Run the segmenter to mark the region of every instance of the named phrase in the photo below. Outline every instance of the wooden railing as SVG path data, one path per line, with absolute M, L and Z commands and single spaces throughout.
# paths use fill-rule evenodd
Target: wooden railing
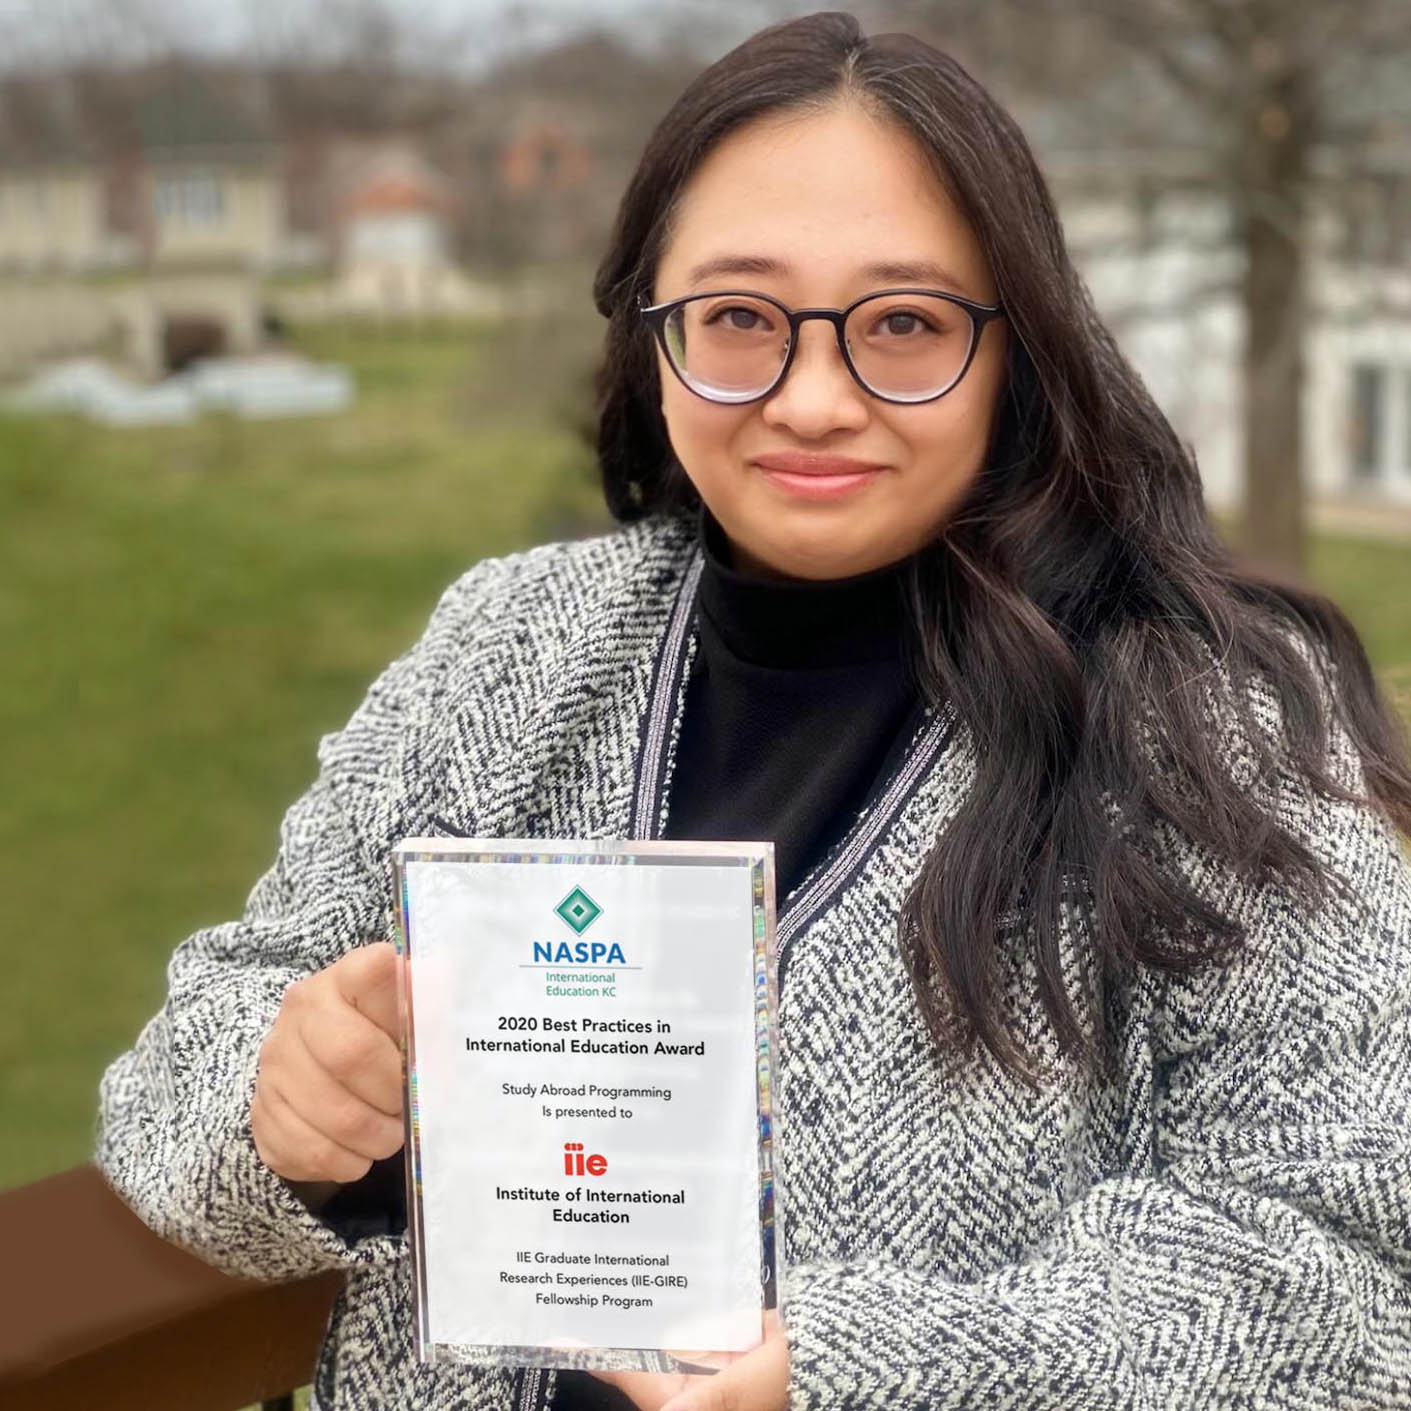
M 292 1389 L 309 1383 L 331 1306 L 344 1277 L 337 1271 L 294 1283 L 270 1284 L 231 1278 L 155 1235 L 113 1194 L 94 1167 L 86 1165 L 0 1196 L 0 1411 L 233 1411 L 252 1404 L 285 1405 Z

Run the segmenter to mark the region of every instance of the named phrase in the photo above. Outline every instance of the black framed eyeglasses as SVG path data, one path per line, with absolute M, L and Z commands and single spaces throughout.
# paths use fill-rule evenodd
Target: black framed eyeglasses
M 984 326 L 1005 313 L 1002 304 L 985 305 L 942 290 L 898 288 L 870 292 L 842 309 L 812 308 L 793 310 L 768 294 L 743 290 L 708 291 L 656 304 L 639 295 L 639 312 L 652 329 L 675 375 L 692 392 L 715 403 L 742 404 L 768 397 L 786 377 L 798 347 L 800 326 L 807 319 L 822 319 L 832 323 L 841 355 L 852 377 L 868 394 L 890 403 L 911 404 L 933 401 L 955 388 L 972 363 Z

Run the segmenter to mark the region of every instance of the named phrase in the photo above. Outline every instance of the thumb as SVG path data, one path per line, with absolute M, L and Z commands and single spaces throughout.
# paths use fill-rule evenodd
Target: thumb
M 356 948 L 343 956 L 336 966 L 339 994 L 398 1043 L 401 1039 L 401 1016 L 398 986 L 400 958 L 391 942 L 381 941 Z
M 726 1373 L 720 1372 L 709 1379 L 709 1384 L 700 1388 L 694 1387 L 671 1398 L 661 1406 L 660 1411 L 753 1411 L 753 1403 L 747 1400 L 743 1389 L 720 1384 L 720 1380 Z
M 693 1384 L 668 1400 L 659 1411 L 785 1411 L 789 1397 L 789 1358 L 788 1343 L 776 1311 L 765 1315 L 765 1341 L 712 1376 L 692 1379 Z
M 711 1376 L 692 1379 L 699 1383 L 671 1397 L 659 1411 L 782 1411 L 787 1402 L 787 1368 L 778 1379 L 756 1363 L 752 1365 L 748 1359 L 742 1359 Z

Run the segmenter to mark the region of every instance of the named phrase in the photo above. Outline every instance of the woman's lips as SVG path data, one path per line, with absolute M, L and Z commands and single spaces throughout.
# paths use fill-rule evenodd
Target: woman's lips
M 803 498 L 824 499 L 847 494 L 864 486 L 885 469 L 882 465 L 846 457 L 809 455 L 794 453 L 777 453 L 757 457 L 753 462 L 773 484 Z

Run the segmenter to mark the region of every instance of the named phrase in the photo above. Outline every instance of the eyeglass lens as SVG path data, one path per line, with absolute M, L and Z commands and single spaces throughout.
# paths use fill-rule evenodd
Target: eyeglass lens
M 939 297 L 907 293 L 881 295 L 858 304 L 845 321 L 845 337 L 852 362 L 863 382 L 880 396 L 919 400 L 937 394 L 951 385 L 963 370 L 973 337 L 973 320 L 965 308 Z M 665 346 L 678 372 L 702 395 L 722 400 L 746 400 L 764 393 L 773 383 L 789 350 L 789 323 L 781 309 L 764 299 L 738 294 L 694 298 L 675 309 L 665 321 Z

